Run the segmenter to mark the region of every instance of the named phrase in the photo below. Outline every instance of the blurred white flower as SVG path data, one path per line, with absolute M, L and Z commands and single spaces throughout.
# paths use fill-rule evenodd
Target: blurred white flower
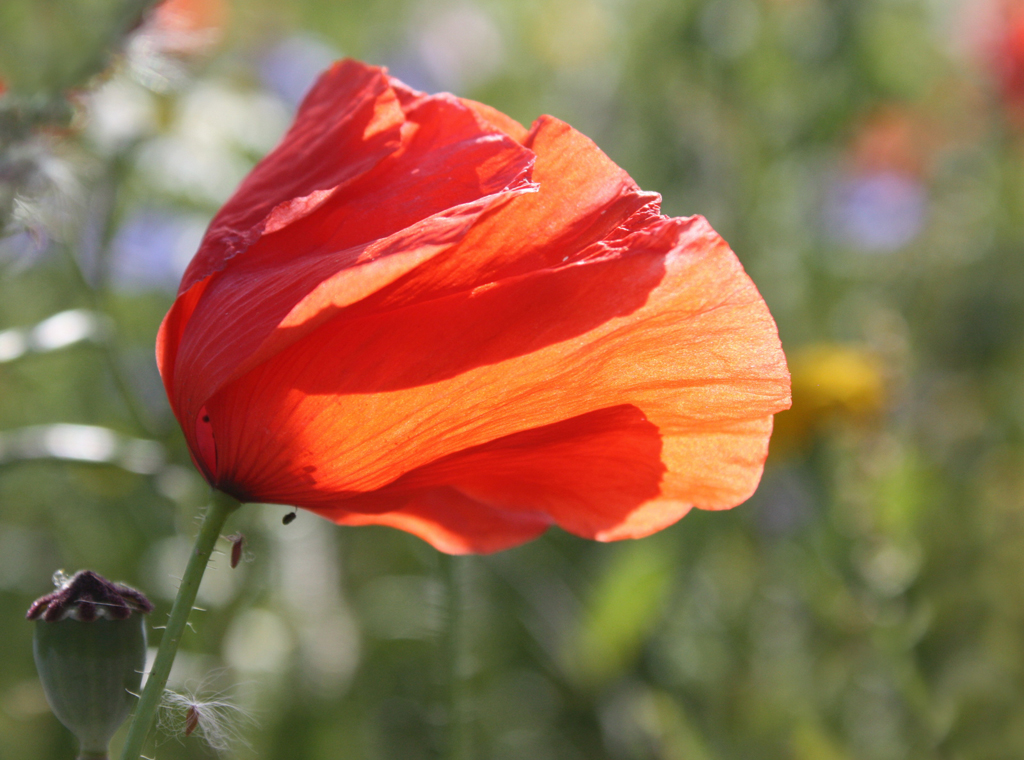
M 100 342 L 106 337 L 109 329 L 108 318 L 101 314 L 84 309 L 74 309 L 57 313 L 36 325 L 28 334 L 28 345 L 35 351 L 42 352 L 60 349 L 85 340 Z
M 273 96 L 256 92 L 243 92 L 220 82 L 203 82 L 180 98 L 175 119 L 167 133 L 148 142 L 140 148 L 138 165 L 149 181 L 160 189 L 200 201 L 219 205 L 227 199 L 255 162 L 273 147 L 287 128 L 290 116 L 286 107 Z
M 114 464 L 134 473 L 150 475 L 158 473 L 164 466 L 166 459 L 164 448 L 159 442 L 126 437 L 106 427 L 64 423 L 32 426 L 12 430 L 0 431 L 0 463 L 37 459 L 47 459 Z
M 163 0 L 148 15 L 141 28 L 130 38 L 127 50 L 128 69 L 139 82 L 155 92 L 164 92 L 187 82 L 187 64 L 189 59 L 206 54 L 220 41 L 227 18 L 227 3 L 223 0 Z
M 81 177 L 83 170 L 87 169 L 82 155 L 77 153 L 65 142 L 61 142 L 45 135 L 39 135 L 8 149 L 4 158 L 8 171 L 13 171 L 19 180 L 11 214 L 11 226 L 14 231 L 27 231 L 39 242 L 52 237 L 64 241 L 70 239 L 83 213 L 86 199 Z
M 115 75 L 114 77 L 86 95 L 86 111 L 88 119 L 85 130 L 86 135 L 102 152 L 111 153 L 156 130 L 156 106 L 153 94 L 143 86 L 125 76 Z
M 471 89 L 497 74 L 505 63 L 505 46 L 500 30 L 491 15 L 475 4 L 462 3 L 436 10 L 432 7 L 426 8 L 412 22 L 411 33 L 417 53 L 430 77 L 439 88 L 458 93 Z
M 100 342 L 107 336 L 109 328 L 108 320 L 100 314 L 82 309 L 75 309 L 58 313 L 44 320 L 32 328 L 10 328 L 0 331 L 0 363 L 15 360 L 30 352 L 42 353 L 63 348 L 79 342 L 88 340 Z

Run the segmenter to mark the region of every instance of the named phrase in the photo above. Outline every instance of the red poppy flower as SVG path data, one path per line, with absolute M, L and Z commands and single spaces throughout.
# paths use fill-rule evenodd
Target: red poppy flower
M 144 58 L 157 54 L 181 57 L 199 55 L 207 51 L 221 39 L 227 21 L 228 9 L 226 0 L 162 0 L 145 19 L 133 42 L 135 54 Z
M 986 69 L 995 92 L 1000 98 L 1004 111 L 1012 126 L 1019 128 L 1024 127 L 1024 0 L 975 0 L 963 4 L 958 25 L 966 51 L 982 68 Z
M 1024 104 L 1024 3 L 1005 3 L 1002 9 L 1003 15 L 1002 22 L 999 26 L 999 34 L 993 55 L 995 71 L 1005 104 L 1019 117 Z
M 296 505 L 346 525 L 383 524 L 410 531 L 447 553 L 496 551 L 531 540 L 553 523 L 583 537 L 611 540 L 648 535 L 678 520 L 692 507 L 726 509 L 748 498 L 760 478 L 774 413 L 789 406 L 789 378 L 773 319 L 733 253 L 702 217 L 668 218 L 659 214 L 659 196 L 643 191 L 588 139 L 557 119 L 542 117 L 528 130 L 492 108 L 452 96 L 417 93 L 378 69 L 350 60 L 338 63 L 319 78 L 282 143 L 256 167 L 212 222 L 157 337 L 158 361 L 167 391 L 197 466 L 212 485 L 243 500 Z

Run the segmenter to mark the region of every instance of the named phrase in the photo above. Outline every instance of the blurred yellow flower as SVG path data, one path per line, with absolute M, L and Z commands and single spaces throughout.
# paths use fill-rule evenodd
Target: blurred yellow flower
M 836 423 L 866 424 L 876 418 L 883 408 L 886 395 L 885 379 L 882 364 L 876 353 L 866 346 L 816 342 L 790 353 L 790 366 L 792 377 L 793 404 L 791 409 L 776 416 L 773 447 L 784 450 L 802 446 L 817 432 Z

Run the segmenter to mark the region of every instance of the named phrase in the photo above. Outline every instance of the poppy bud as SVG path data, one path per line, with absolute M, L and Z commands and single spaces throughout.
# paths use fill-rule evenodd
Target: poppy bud
M 143 614 L 152 611 L 152 605 L 143 594 L 124 585 L 110 582 L 92 571 L 80 571 L 68 579 L 61 573 L 54 575 L 59 589 L 33 603 L 25 617 L 37 621 L 33 645 L 34 658 L 47 700 L 56 717 L 75 735 L 80 744 L 80 760 L 105 760 L 110 739 L 130 713 L 140 686 L 146 659 L 146 635 Z

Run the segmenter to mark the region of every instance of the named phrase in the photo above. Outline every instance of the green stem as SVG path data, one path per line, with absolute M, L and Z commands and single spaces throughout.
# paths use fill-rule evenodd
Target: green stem
M 227 517 L 240 505 L 238 501 L 216 489 L 202 524 L 192 553 L 171 609 L 154 664 L 150 672 L 133 717 L 121 755 L 121 760 L 138 760 L 153 722 L 182 636 L 207 564 Z
M 468 705 L 468 685 L 465 671 L 466 631 L 465 616 L 469 565 L 470 558 L 442 554 L 441 558 L 448 592 L 448 622 L 445 641 L 446 649 L 448 688 L 448 708 L 447 735 L 445 745 L 445 756 L 447 760 L 469 760 L 472 756 L 472 739 L 467 711 Z

